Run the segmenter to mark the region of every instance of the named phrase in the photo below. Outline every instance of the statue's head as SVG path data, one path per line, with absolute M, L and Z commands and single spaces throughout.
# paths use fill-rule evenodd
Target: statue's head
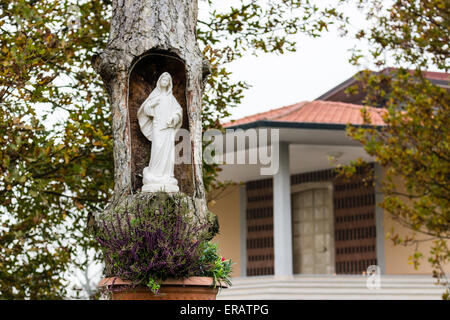
M 158 81 L 158 85 L 161 89 L 165 89 L 169 91 L 171 90 L 172 84 L 172 80 L 171 76 L 168 72 L 164 72 L 160 77 Z
M 167 72 L 163 72 L 158 79 L 155 89 L 151 92 L 148 99 L 153 99 L 157 97 L 161 94 L 163 93 L 168 95 L 172 95 L 173 84 L 171 75 Z

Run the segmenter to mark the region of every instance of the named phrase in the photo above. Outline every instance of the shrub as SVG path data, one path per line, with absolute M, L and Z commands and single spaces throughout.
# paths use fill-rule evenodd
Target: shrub
M 202 254 L 200 258 L 200 266 L 201 272 L 199 275 L 203 276 L 212 277 L 214 286 L 218 283 L 224 282 L 231 287 L 231 281 L 229 277 L 231 273 L 232 269 L 232 263 L 231 259 L 226 260 L 226 259 L 219 255 L 218 251 L 217 244 L 208 241 L 201 243 Z
M 134 285 L 147 285 L 154 293 L 158 293 L 161 281 L 170 278 L 180 279 L 195 276 L 202 276 L 213 277 L 213 286 L 222 281 L 232 285 L 228 278 L 231 271 L 231 260 L 226 260 L 219 256 L 216 245 L 207 241 L 209 232 L 205 232 L 209 225 L 199 225 L 194 223 L 190 214 L 188 207 L 171 201 L 166 198 L 160 201 L 153 201 L 147 206 L 137 206 L 131 211 L 117 212 L 113 214 L 109 220 L 102 220 L 95 233 L 96 238 L 100 244 L 103 252 L 105 263 L 105 276 L 110 277 L 117 277 L 129 281 Z
M 137 284 L 146 284 L 157 291 L 159 281 L 169 278 L 183 278 L 198 275 L 201 271 L 201 251 L 200 244 L 205 241 L 200 236 L 205 233 L 201 231 L 208 226 L 194 227 L 186 213 L 182 210 L 165 210 L 161 207 L 157 209 L 152 208 L 144 210 L 138 207 L 132 215 L 126 210 L 124 217 L 119 214 L 115 215 L 116 221 L 102 222 L 96 237 L 102 248 L 106 266 L 105 275 L 109 277 L 119 277 Z

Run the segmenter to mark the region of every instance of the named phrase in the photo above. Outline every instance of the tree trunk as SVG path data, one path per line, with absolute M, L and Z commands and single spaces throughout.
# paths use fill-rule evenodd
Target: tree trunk
M 155 86 L 158 78 L 162 72 L 167 71 L 172 74 L 174 85 L 173 93 L 183 108 L 183 127 L 190 131 L 191 164 L 183 164 L 175 166 L 175 175 L 180 185 L 180 191 L 188 196 L 195 207 L 195 213 L 201 221 L 211 220 L 206 206 L 205 193 L 202 177 L 202 137 L 201 114 L 202 93 L 208 64 L 204 60 L 196 42 L 197 0 L 113 0 L 113 15 L 107 48 L 101 53 L 93 57 L 93 65 L 104 81 L 110 100 L 113 122 L 115 181 L 114 194 L 109 206 L 109 212 L 125 198 L 129 200 L 142 188 L 142 169 L 147 165 L 150 158 L 151 143 L 144 137 L 140 131 L 136 116 L 137 109 Z

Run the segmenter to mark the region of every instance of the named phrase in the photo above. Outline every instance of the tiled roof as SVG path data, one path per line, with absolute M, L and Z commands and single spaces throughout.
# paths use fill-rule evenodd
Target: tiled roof
M 450 81 L 450 77 L 449 73 L 436 72 L 432 72 L 428 71 L 426 72 L 424 72 L 426 78 L 429 79 L 442 80 L 446 81 Z
M 449 73 L 440 72 L 424 71 L 422 73 L 425 78 L 429 80 L 437 80 L 450 81 L 450 77 Z M 390 72 L 398 69 L 394 68 L 387 68 L 380 71 L 383 73 Z M 409 74 L 413 74 L 414 70 L 408 69 Z
M 327 101 L 316 100 L 309 102 L 302 102 L 292 105 L 249 116 L 224 124 L 224 127 L 228 127 L 250 123 L 263 120 L 286 122 L 307 123 L 338 124 L 348 124 L 359 125 L 364 123 L 361 114 L 361 110 L 364 106 L 347 103 Z M 372 124 L 378 126 L 383 125 L 382 115 L 385 111 L 385 109 L 365 107 L 371 116 Z
M 356 79 L 364 71 L 360 71 L 348 79 L 329 90 L 317 98 L 316 100 L 342 101 L 342 95 L 345 89 L 359 81 Z M 434 84 L 440 86 L 449 87 L 450 77 L 449 73 L 439 72 L 425 71 L 421 71 L 425 78 Z M 398 70 L 397 68 L 388 67 L 378 72 L 370 71 L 374 74 L 389 74 Z M 361 97 L 362 92 L 359 92 L 360 97 L 357 98 L 358 94 L 353 97 L 362 101 L 363 97 Z M 414 70 L 409 69 L 408 72 L 413 76 Z M 346 97 L 344 101 L 350 101 L 346 99 L 351 97 L 350 96 Z M 352 100 L 353 103 L 360 103 L 352 99 Z M 337 97 L 338 94 L 341 94 L 341 97 Z

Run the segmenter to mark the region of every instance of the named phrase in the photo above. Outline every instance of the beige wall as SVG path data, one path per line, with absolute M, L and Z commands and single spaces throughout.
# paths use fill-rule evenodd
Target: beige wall
M 223 192 L 210 204 L 210 208 L 218 217 L 220 225 L 220 234 L 213 239 L 219 245 L 220 254 L 226 258 L 231 258 L 234 263 L 232 277 L 240 276 L 240 245 L 241 241 L 240 232 L 240 195 L 239 186 L 230 186 Z M 424 255 L 420 265 L 416 271 L 408 259 L 414 252 L 414 247 L 394 246 L 390 239 L 385 239 L 385 265 L 387 274 L 431 274 L 432 270 L 428 262 L 429 250 L 431 245 L 430 241 L 419 244 L 419 249 Z M 407 234 L 412 235 L 411 231 L 403 227 L 393 220 L 388 212 L 385 212 L 383 222 L 385 235 L 393 229 L 401 235 Z M 415 239 L 425 239 L 425 236 L 418 234 Z M 450 266 L 447 266 L 446 271 L 450 273 Z
M 240 276 L 240 243 L 241 239 L 240 234 L 240 186 L 231 186 L 219 194 L 217 196 L 209 205 L 210 210 L 218 216 L 220 228 L 219 234 L 213 239 L 218 245 L 220 254 L 227 259 L 231 258 L 234 263 L 232 277 L 236 277 Z
M 415 250 L 415 246 L 409 246 L 395 245 L 394 247 L 392 240 L 386 238 L 385 243 L 385 258 L 386 274 L 432 274 L 432 269 L 428 259 L 431 245 L 431 241 L 428 241 L 420 243 L 418 249 L 424 255 L 419 266 L 416 270 L 411 262 L 410 263 L 409 257 L 413 255 Z M 389 214 L 385 212 L 384 221 L 384 226 L 385 234 L 389 232 L 394 228 L 394 232 L 400 235 L 413 235 L 412 231 L 405 228 L 391 218 Z M 430 237 L 420 234 L 416 234 L 416 239 L 426 239 Z M 450 266 L 447 266 L 446 270 L 450 273 Z
M 409 257 L 413 255 L 415 250 L 415 246 L 411 246 L 395 245 L 394 247 L 392 240 L 385 238 L 385 258 L 386 274 L 432 274 L 432 269 L 428 259 L 431 245 L 432 245 L 431 241 L 421 242 L 418 247 L 418 250 L 424 255 L 419 266 L 416 270 L 409 259 Z M 412 231 L 401 225 L 393 219 L 389 212 L 385 211 L 384 214 L 384 228 L 385 236 L 393 231 L 401 236 L 410 235 L 408 236 L 414 235 Z M 415 239 L 428 239 L 431 237 L 418 233 L 416 233 Z M 398 191 L 401 191 L 402 181 L 399 179 L 393 180 L 399 188 Z M 447 266 L 446 271 L 450 273 L 450 266 Z M 386 172 L 383 169 L 383 179 Z

